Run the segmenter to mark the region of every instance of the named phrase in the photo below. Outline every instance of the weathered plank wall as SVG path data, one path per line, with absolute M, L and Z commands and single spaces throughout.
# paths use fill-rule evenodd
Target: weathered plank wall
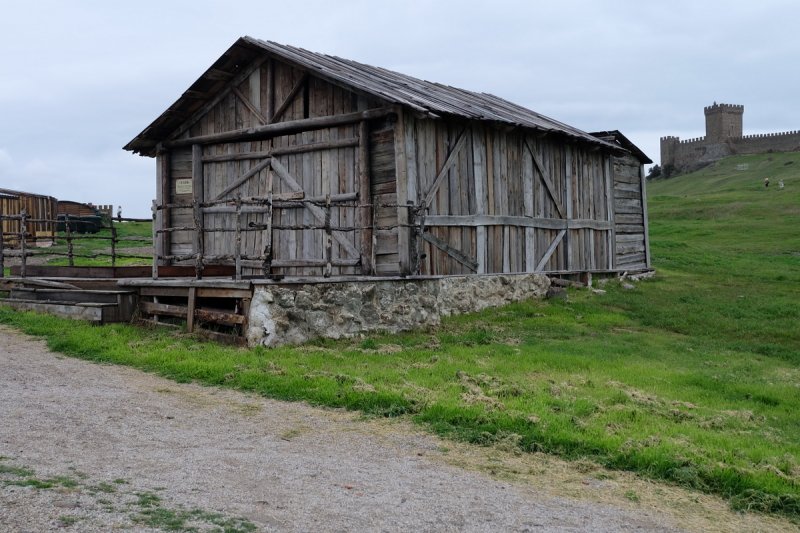
M 643 269 L 649 266 L 646 218 L 646 199 L 644 179 L 642 177 L 641 163 L 631 156 L 613 158 L 614 180 L 614 199 L 616 243 L 615 248 L 616 257 L 615 262 L 616 267 L 622 269 Z
M 19 215 L 24 208 L 29 219 L 26 223 L 27 238 L 42 241 L 52 241 L 55 237 L 55 221 L 57 217 L 57 200 L 52 197 L 16 191 L 10 191 L 3 189 L 0 193 L 0 215 Z M 18 244 L 19 240 L 18 235 L 10 235 L 14 233 L 20 233 L 21 224 L 20 220 L 1 220 L 4 242 L 8 245 L 13 246 Z
M 425 233 L 422 243 L 414 243 L 413 231 L 408 234 L 411 265 L 417 255 L 419 273 L 435 275 L 495 272 L 517 272 L 608 269 L 611 265 L 609 250 L 613 245 L 609 157 L 597 149 L 592 151 L 551 136 L 540 136 L 457 121 L 428 120 L 407 116 L 403 119 L 404 151 L 401 155 L 407 176 L 406 195 L 427 208 L 424 213 Z
M 314 198 L 323 203 L 328 195 L 334 198 L 330 208 L 330 226 L 334 228 L 331 249 L 334 275 L 360 274 L 361 232 L 359 225 L 359 203 L 371 205 L 373 198 L 358 198 L 360 127 L 354 123 L 255 141 L 205 144 L 200 153 L 203 180 L 196 182 L 202 197 L 195 198 L 194 188 L 188 185 L 194 177 L 191 146 L 173 149 L 160 157 L 169 160 L 168 188 L 162 195 L 173 203 L 190 204 L 195 200 L 206 202 L 267 197 L 270 193 L 281 198 Z M 275 60 L 265 60 L 235 84 L 234 88 L 204 108 L 177 130 L 173 140 L 188 139 L 275 123 L 346 114 L 380 106 L 378 102 L 306 74 L 301 70 Z M 320 275 L 326 263 L 326 236 L 324 230 L 310 227 L 324 225 L 324 206 L 314 209 L 296 201 L 276 201 L 271 218 L 272 231 L 266 229 L 271 214 L 266 206 L 247 206 L 242 210 L 241 223 L 246 228 L 252 224 L 261 230 L 241 232 L 239 250 L 241 256 L 260 257 L 271 241 L 273 273 L 293 276 Z M 385 151 L 394 142 L 392 128 L 379 120 L 367 129 L 367 169 L 379 203 L 394 203 L 393 153 Z M 233 232 L 206 232 L 202 244 L 204 255 L 229 258 L 219 262 L 231 262 L 236 254 L 237 240 Z M 375 250 L 377 272 L 397 273 L 396 232 L 377 233 Z M 162 239 L 164 249 L 176 256 L 197 253 L 194 231 L 175 231 Z M 205 228 L 235 228 L 237 216 L 232 206 L 226 209 L 215 207 L 202 209 L 202 223 Z M 195 214 L 192 208 L 169 209 L 164 217 L 171 227 L 192 227 Z M 244 274 L 260 274 L 261 270 L 254 262 L 245 260 Z M 336 196 L 349 195 L 350 201 L 336 201 Z M 385 217 L 389 208 L 382 208 L 377 215 Z

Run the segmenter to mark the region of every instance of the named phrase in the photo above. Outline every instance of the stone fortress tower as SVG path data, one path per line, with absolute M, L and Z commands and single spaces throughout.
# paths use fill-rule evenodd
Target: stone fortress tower
M 714 103 L 710 106 L 705 107 L 706 137 L 684 140 L 674 136 L 661 137 L 661 167 L 669 173 L 679 173 L 691 171 L 728 156 L 738 154 L 754 154 L 774 152 L 800 151 L 800 131 L 751 135 L 743 136 L 743 105 L 720 104 Z

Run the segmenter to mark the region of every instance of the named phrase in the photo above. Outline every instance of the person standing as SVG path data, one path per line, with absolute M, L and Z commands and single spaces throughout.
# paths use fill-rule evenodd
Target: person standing
M 764 184 L 765 188 L 768 188 L 769 184 L 769 179 L 770 178 L 766 177 L 764 179 Z

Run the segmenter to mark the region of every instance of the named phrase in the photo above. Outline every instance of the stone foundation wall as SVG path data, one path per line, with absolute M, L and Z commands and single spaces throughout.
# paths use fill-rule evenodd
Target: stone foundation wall
M 251 303 L 247 339 L 250 346 L 262 345 L 271 347 L 289 344 L 299 344 L 315 338 L 323 337 L 336 339 L 351 337 L 370 332 L 398 332 L 439 324 L 442 317 L 476 311 L 526 299 L 544 297 L 551 283 L 544 274 L 499 274 L 494 275 L 372 280 L 337 281 L 314 283 L 272 283 L 255 286 Z

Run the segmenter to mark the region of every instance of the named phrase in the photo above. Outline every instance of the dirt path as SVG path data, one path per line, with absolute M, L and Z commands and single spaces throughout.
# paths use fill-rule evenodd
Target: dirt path
M 418 431 L 406 423 L 360 420 L 353 414 L 270 400 L 236 392 L 176 383 L 128 368 L 88 363 L 49 352 L 43 343 L 0 326 L 0 528 L 4 531 L 106 531 L 110 529 L 157 530 L 173 525 L 209 530 L 222 526 L 234 531 L 334 531 L 357 530 L 380 531 L 551 531 L 672 531 L 688 524 L 665 512 L 554 496 L 519 476 L 505 479 L 475 470 L 496 460 L 488 455 L 474 456 L 474 448 L 446 443 Z M 514 454 L 507 454 L 508 462 L 495 464 L 513 473 Z M 601 493 L 612 488 L 597 481 Z M 756 523 L 747 525 L 750 530 L 762 529 Z M 467 470 L 447 463 L 468 464 Z

